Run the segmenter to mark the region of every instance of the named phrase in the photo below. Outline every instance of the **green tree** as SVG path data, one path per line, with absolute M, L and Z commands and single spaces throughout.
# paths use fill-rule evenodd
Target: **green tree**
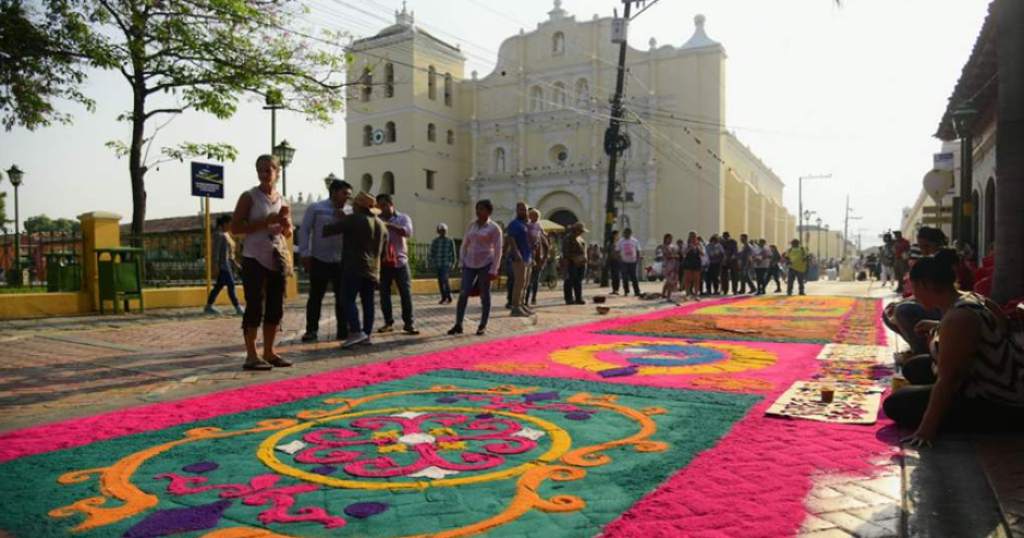
M 54 221 L 49 217 L 44 214 L 40 215 L 29 217 L 23 221 L 22 226 L 25 232 L 30 234 L 33 233 L 54 231 Z
M 319 38 L 296 30 L 297 16 L 306 9 L 298 2 L 283 0 L 44 0 L 46 20 L 55 20 L 57 24 L 89 21 L 87 31 L 71 40 L 86 43 L 87 60 L 98 66 L 117 70 L 131 90 L 132 100 L 128 109 L 117 118 L 130 126 L 128 138 L 106 143 L 121 157 L 127 157 L 133 204 L 131 231 L 136 238 L 142 235 L 146 211 L 145 173 L 162 162 L 198 157 L 224 161 L 236 159 L 237 150 L 228 143 L 186 141 L 160 148 L 151 159 L 150 155 L 156 135 L 170 120 L 187 111 L 205 112 L 223 120 L 234 116 L 240 99 L 246 95 L 284 94 L 283 107 L 303 113 L 311 120 L 327 124 L 342 107 L 346 55 L 334 43 L 341 43 L 342 35 L 330 32 Z
M 92 65 L 108 65 L 112 59 L 90 41 L 87 22 L 76 17 L 46 17 L 25 7 L 21 0 L 0 0 L 0 95 L 0 120 L 8 131 L 18 124 L 30 130 L 50 125 L 54 122 L 63 123 L 70 121 L 70 115 L 56 110 L 54 101 L 63 99 L 82 104 L 91 110 L 95 103 L 81 92 L 80 86 L 86 77 L 85 69 Z M 53 13 L 60 13 L 63 8 L 56 1 L 52 7 Z

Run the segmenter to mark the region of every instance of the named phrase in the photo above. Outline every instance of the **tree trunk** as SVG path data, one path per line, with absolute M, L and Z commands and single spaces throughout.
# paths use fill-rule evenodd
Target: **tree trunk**
M 994 14 L 997 26 L 998 86 L 996 161 L 996 251 L 992 298 L 1000 304 L 1024 296 L 1024 176 L 1024 33 L 1019 29 L 1024 28 L 1024 0 L 998 0 Z
M 144 179 L 147 170 L 142 155 L 145 142 L 146 105 L 147 89 L 144 76 L 145 67 L 144 54 L 145 48 L 141 38 L 141 32 L 137 31 L 129 35 L 129 48 L 132 52 L 132 84 L 133 94 L 132 131 L 129 152 L 129 167 L 132 191 L 133 210 L 131 228 L 131 245 L 137 247 L 142 247 L 146 210 L 146 195 Z M 140 17 L 132 17 L 138 21 Z

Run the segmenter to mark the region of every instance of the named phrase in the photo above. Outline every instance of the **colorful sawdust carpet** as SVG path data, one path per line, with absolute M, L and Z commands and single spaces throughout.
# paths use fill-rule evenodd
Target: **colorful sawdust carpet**
M 609 331 L 613 333 L 698 339 L 820 343 L 880 344 L 883 336 L 879 321 L 879 304 L 876 300 L 842 297 L 808 296 L 777 297 L 761 296 L 698 308 L 691 315 L 647 320 L 621 326 Z
M 634 326 L 707 316 L 754 321 L 804 304 L 801 321 L 840 322 L 837 334 L 857 334 L 875 344 L 884 343 L 867 318 L 878 307 L 870 301 L 784 299 L 778 309 L 760 301 L 727 300 L 464 347 L 135 408 L 0 434 L 0 494 L 5 499 L 0 528 L 16 536 L 181 536 L 211 538 L 307 536 L 497 535 L 576 536 L 782 536 L 794 534 L 807 516 L 802 502 L 820 473 L 865 474 L 895 448 L 880 431 L 887 423 L 863 426 L 770 418 L 764 413 L 795 381 L 811 379 L 840 361 L 820 360 L 821 343 L 727 338 L 672 333 L 666 337 L 631 334 Z
M 488 531 L 496 535 L 520 536 L 538 528 L 551 529 L 549 536 L 594 534 L 701 451 L 711 447 L 761 398 L 749 395 L 634 387 L 545 378 L 527 378 L 478 373 L 442 371 L 364 388 L 97 443 L 73 449 L 23 458 L 3 465 L 9 502 L 0 514 L 0 528 L 18 529 L 23 536 L 162 536 L 201 530 L 207 537 L 236 536 L 265 527 L 280 536 L 385 535 L 412 535 L 443 532 L 450 537 Z
M 797 381 L 770 406 L 765 414 L 827 422 L 858 424 L 873 424 L 877 419 L 881 395 L 880 389 L 830 381 Z M 822 393 L 827 390 L 832 396 L 823 400 Z

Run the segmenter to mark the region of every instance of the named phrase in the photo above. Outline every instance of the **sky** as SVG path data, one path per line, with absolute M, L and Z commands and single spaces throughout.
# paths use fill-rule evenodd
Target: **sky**
M 726 125 L 786 182 L 784 202 L 794 215 L 797 211 L 797 177 L 812 174 L 832 174 L 832 178 L 804 182 L 804 204 L 833 229 L 842 229 L 846 195 L 857 219 L 849 224 L 852 240 L 861 231 L 865 248 L 884 230 L 899 227 L 902 208 L 913 204 L 940 142 L 932 136 L 986 15 L 989 0 L 843 0 L 840 7 L 830 0 L 660 0 L 631 23 L 629 41 L 643 51 L 652 36 L 661 44 L 681 45 L 693 34 L 693 16 L 705 14 L 707 34 L 727 49 Z M 114 119 L 131 105 L 127 85 L 115 72 L 94 72 L 84 91 L 98 102 L 94 114 L 72 104 L 61 107 L 75 115 L 74 125 L 0 132 L 0 169 L 16 164 L 26 173 L 19 193 L 22 218 L 44 213 L 52 217 L 73 217 L 92 210 L 113 211 L 131 219 L 131 195 L 127 164 L 103 145 L 108 140 L 127 139 L 129 126 Z M 467 58 L 466 73 L 491 71 L 501 41 L 546 19 L 552 0 L 410 0 L 417 24 L 443 39 L 460 45 Z M 257 101 L 245 101 L 233 119 L 222 121 L 196 113 L 180 115 L 160 132 L 157 144 L 174 145 L 183 141 L 232 143 L 239 151 L 238 161 L 226 163 L 226 198 L 212 201 L 213 211 L 230 210 L 239 192 L 254 182 L 253 160 L 270 148 L 270 118 Z M 343 113 L 329 127 L 309 123 L 296 113 L 278 112 L 277 140 L 286 139 L 298 150 L 288 172 L 288 194 L 323 191 L 323 178 L 332 172 L 342 176 L 345 138 Z M 305 0 L 310 9 L 303 22 L 350 33 L 356 37 L 371 35 L 392 22 L 399 0 Z M 190 196 L 188 163 L 171 162 L 147 173 L 149 219 L 199 212 L 199 200 Z M 623 4 L 614 0 L 563 0 L 563 8 L 580 20 L 609 15 Z M 11 191 L 10 183 L 4 178 L 0 190 Z

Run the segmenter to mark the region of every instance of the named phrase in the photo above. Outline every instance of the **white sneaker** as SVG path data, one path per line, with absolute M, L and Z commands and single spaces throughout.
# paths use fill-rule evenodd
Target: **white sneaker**
M 366 334 L 360 331 L 360 332 L 351 335 L 342 343 L 341 348 L 345 349 L 361 343 L 365 341 L 369 338 Z

